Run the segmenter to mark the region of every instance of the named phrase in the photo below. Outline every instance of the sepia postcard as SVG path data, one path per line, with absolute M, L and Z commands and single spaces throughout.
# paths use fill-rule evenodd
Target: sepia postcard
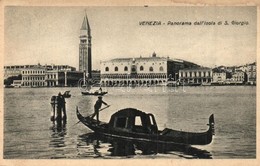
M 1 37 L 3 46 L 2 57 L 2 125 L 1 165 L 52 165 L 63 164 L 70 165 L 86 164 L 91 165 L 154 164 L 199 165 L 215 164 L 238 165 L 242 164 L 257 165 L 257 130 L 257 93 L 258 11 L 258 6 L 253 2 L 228 4 L 173 2 L 160 3 L 155 1 L 134 3 L 108 2 L 55 2 L 51 3 L 26 1 L 2 1 L 3 32 Z

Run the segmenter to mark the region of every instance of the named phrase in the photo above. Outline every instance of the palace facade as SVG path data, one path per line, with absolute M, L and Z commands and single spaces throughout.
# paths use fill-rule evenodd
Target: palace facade
M 154 52 L 151 57 L 127 58 L 118 58 L 106 61 L 102 61 L 100 69 L 101 71 L 101 85 L 106 86 L 112 86 L 119 85 L 117 86 L 134 85 L 155 85 L 166 84 L 169 78 L 170 78 L 176 81 L 178 78 L 178 74 L 179 70 L 184 68 L 186 66 L 192 67 L 197 65 L 193 63 L 181 60 L 173 60 L 169 58 L 161 57 L 157 57 Z

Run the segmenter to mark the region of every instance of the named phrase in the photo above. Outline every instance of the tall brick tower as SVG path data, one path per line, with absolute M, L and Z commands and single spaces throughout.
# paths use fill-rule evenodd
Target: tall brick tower
M 82 27 L 81 25 L 79 40 L 80 38 L 79 49 L 79 71 L 86 72 L 86 75 L 89 77 L 87 78 L 92 78 L 91 73 L 92 69 L 92 65 L 91 48 L 91 31 L 87 16 L 87 14 L 85 14 L 85 16 L 83 20 Z

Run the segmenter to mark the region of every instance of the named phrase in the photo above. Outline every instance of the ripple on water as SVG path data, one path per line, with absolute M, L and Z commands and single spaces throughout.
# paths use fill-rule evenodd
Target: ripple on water
M 100 143 L 97 147 L 96 141 L 88 141 L 84 134 L 92 132 L 81 124 L 75 124 L 78 122 L 75 112 L 76 105 L 85 116 L 93 112 L 93 106 L 97 97 L 82 96 L 77 88 L 34 88 L 4 89 L 4 158 L 13 159 L 29 159 L 33 158 L 37 159 L 54 158 L 54 159 L 67 158 L 167 158 L 256 158 L 256 87 L 231 87 L 185 87 L 185 93 L 179 88 L 177 91 L 170 87 L 162 88 L 135 88 L 131 89 L 123 88 L 119 89 L 111 88 L 107 88 L 109 94 L 104 96 L 104 100 L 112 106 L 101 112 L 99 117 L 103 121 L 109 121 L 110 116 L 116 111 L 123 108 L 130 107 L 136 108 L 143 111 L 153 113 L 156 118 L 158 126 L 161 130 L 165 127 L 197 132 L 206 130 L 209 116 L 213 113 L 215 117 L 215 131 L 216 135 L 213 141 L 210 145 L 200 147 L 184 151 L 179 151 L 175 150 L 166 152 L 157 152 L 145 153 L 134 145 L 132 151 L 121 145 L 116 149 L 114 144 L 100 141 Z M 61 132 L 50 122 L 51 107 L 50 106 L 50 97 L 66 90 L 71 90 L 72 98 L 66 99 L 67 105 L 67 110 L 68 122 Z

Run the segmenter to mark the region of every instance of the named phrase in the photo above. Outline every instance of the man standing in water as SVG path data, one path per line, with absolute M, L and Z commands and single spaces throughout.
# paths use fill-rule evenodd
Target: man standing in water
M 95 104 L 94 107 L 95 112 L 94 113 L 91 117 L 92 119 L 96 116 L 97 121 L 99 124 L 99 109 L 101 108 L 102 104 L 102 103 L 106 105 L 107 107 L 108 105 L 108 104 L 102 100 L 102 96 L 99 96 L 98 99 Z

